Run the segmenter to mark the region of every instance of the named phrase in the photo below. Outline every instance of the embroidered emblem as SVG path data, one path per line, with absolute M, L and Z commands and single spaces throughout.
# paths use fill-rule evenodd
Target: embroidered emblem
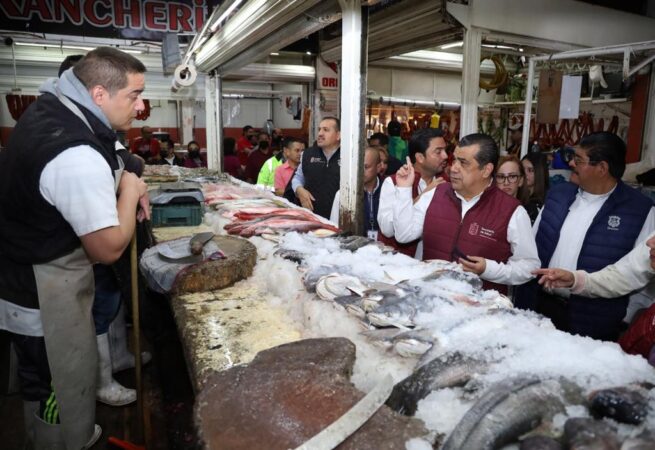
M 620 225 L 621 218 L 619 216 L 611 215 L 613 216 L 609 216 L 608 223 L 608 227 L 612 229 L 617 229 Z
M 479 224 L 478 224 L 474 222 L 474 223 L 471 224 L 468 231 L 470 235 L 477 235 L 479 232 Z
M 326 162 L 321 158 L 319 157 L 311 157 L 310 161 L 308 162 L 313 163 L 322 163 Z

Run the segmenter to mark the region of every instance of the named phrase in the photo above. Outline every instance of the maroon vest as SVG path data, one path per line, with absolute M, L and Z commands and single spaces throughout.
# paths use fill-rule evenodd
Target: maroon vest
M 411 257 L 414 257 L 416 253 L 417 245 L 420 239 L 407 243 L 400 243 L 393 237 L 387 237 L 382 232 L 378 232 L 378 240 L 386 245 L 391 247 L 401 253 Z M 417 171 L 412 188 L 412 200 L 419 196 L 418 187 L 421 178 Z M 394 174 L 390 176 L 394 185 L 396 185 L 396 175 Z
M 458 254 L 477 256 L 503 263 L 507 261 L 511 255 L 511 246 L 507 238 L 507 229 L 510 219 L 520 202 L 502 191 L 493 184 L 484 191 L 479 201 L 461 218 L 461 202 L 449 182 L 438 187 L 426 212 L 423 234 L 424 248 L 423 259 L 439 259 L 451 261 L 458 259 Z M 494 289 L 504 294 L 507 294 L 507 286 L 495 283 L 484 281 L 483 289 Z

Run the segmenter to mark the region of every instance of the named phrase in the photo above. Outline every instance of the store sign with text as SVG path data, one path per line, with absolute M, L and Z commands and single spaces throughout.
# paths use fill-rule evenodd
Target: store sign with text
M 172 1 L 150 0 L 0 0 L 0 29 L 17 31 L 126 39 L 161 40 L 163 33 L 193 33 L 200 30 L 212 9 L 221 0 L 184 0 Z

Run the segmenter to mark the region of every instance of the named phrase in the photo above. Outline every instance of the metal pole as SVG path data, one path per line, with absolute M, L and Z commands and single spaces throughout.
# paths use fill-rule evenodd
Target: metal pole
M 520 156 L 521 158 L 526 155 L 528 151 L 530 123 L 532 107 L 532 98 L 535 63 L 534 58 L 530 58 L 529 63 L 527 79 L 526 94 L 524 113 L 522 136 L 522 140 Z
M 478 105 L 480 70 L 481 44 L 481 38 L 482 34 L 480 30 L 474 27 L 470 27 L 464 31 L 462 83 L 460 129 L 460 138 L 468 134 L 478 132 Z
M 216 119 L 216 128 L 215 132 L 216 138 L 216 164 L 215 169 L 219 170 L 222 173 L 224 169 L 223 140 L 223 114 L 222 77 L 217 74 L 216 81 L 216 109 L 215 113 Z
M 222 111 L 222 107 L 221 78 L 213 72 L 208 75 L 205 83 L 206 115 L 207 160 L 209 169 L 222 171 Z
M 339 224 L 342 229 L 357 234 L 363 234 L 363 166 L 365 143 L 365 116 L 368 38 L 368 7 L 362 7 L 360 0 L 338 0 L 342 10 L 341 124 L 341 152 Z

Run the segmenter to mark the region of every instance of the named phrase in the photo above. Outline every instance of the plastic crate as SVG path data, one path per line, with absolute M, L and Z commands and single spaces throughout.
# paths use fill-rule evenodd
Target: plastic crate
M 199 225 L 202 221 L 203 212 L 201 203 L 177 203 L 176 204 L 156 205 L 152 205 L 152 223 L 154 227 L 194 226 Z

